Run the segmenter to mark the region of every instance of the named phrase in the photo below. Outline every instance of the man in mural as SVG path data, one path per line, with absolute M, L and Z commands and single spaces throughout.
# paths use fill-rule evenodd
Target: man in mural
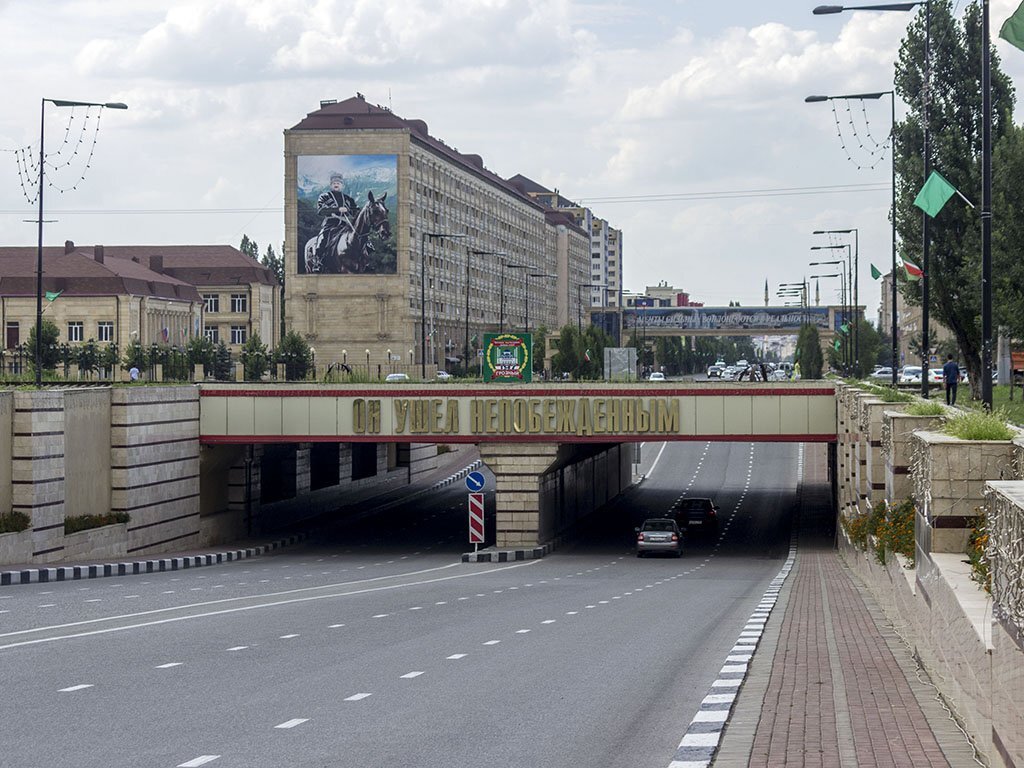
M 335 172 L 330 175 L 330 189 L 320 195 L 317 201 L 317 214 L 322 217 L 321 228 L 316 240 L 315 251 L 315 263 L 318 268 L 312 271 L 334 273 L 339 272 L 338 255 L 339 251 L 344 249 L 344 243 L 339 249 L 339 241 L 350 238 L 354 228 L 354 223 L 358 210 L 354 199 L 344 192 L 344 179 L 341 173 Z

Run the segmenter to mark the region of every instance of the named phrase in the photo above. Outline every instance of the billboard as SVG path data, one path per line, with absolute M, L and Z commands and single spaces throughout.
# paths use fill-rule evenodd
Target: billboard
M 532 379 L 532 334 L 505 333 L 503 334 L 484 334 L 484 345 L 483 378 L 486 383 L 496 382 L 529 383 Z
M 299 155 L 297 159 L 297 274 L 395 274 L 397 270 L 397 253 L 395 237 L 397 226 L 397 155 Z
M 787 329 L 796 334 L 804 323 L 809 323 L 822 330 L 827 330 L 829 326 L 829 307 L 816 306 L 801 308 L 767 307 L 678 307 L 635 310 L 625 310 L 624 323 L 626 329 L 677 329 L 681 331 L 692 330 L 721 330 L 724 336 L 733 330 L 747 330 L 754 331 Z M 840 313 L 836 312 L 834 331 L 841 322 Z

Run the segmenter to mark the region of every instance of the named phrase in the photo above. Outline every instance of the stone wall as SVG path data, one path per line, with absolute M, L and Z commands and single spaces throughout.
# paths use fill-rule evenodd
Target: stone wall
M 0 395 L 0 514 L 10 512 L 12 503 L 12 465 L 13 433 L 14 391 L 2 391 Z M 0 551 L 0 562 L 4 562 L 2 558 L 2 551 Z

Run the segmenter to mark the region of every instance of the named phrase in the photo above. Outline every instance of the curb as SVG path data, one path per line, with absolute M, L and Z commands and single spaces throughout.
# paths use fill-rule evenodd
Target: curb
M 72 566 L 43 567 L 0 572 L 0 586 L 68 581 L 174 571 L 214 565 L 256 557 L 299 542 L 307 538 L 307 534 L 297 534 L 260 546 L 208 554 L 112 563 Z
M 465 563 L 474 562 L 507 562 L 529 560 L 542 558 L 554 549 L 552 543 L 526 549 L 496 550 L 490 549 L 462 554 L 461 562 Z

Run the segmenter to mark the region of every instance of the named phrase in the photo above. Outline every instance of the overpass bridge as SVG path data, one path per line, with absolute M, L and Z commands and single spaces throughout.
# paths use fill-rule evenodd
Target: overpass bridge
M 498 547 L 536 546 L 550 540 L 576 518 L 611 499 L 630 484 L 635 443 L 646 441 L 793 442 L 836 442 L 837 423 L 834 387 L 828 382 L 672 383 L 631 383 L 498 385 L 417 384 L 353 385 L 315 384 L 200 384 L 199 441 L 206 446 L 269 444 L 362 443 L 395 444 L 408 450 L 419 444 L 474 443 L 496 479 L 497 539 Z

